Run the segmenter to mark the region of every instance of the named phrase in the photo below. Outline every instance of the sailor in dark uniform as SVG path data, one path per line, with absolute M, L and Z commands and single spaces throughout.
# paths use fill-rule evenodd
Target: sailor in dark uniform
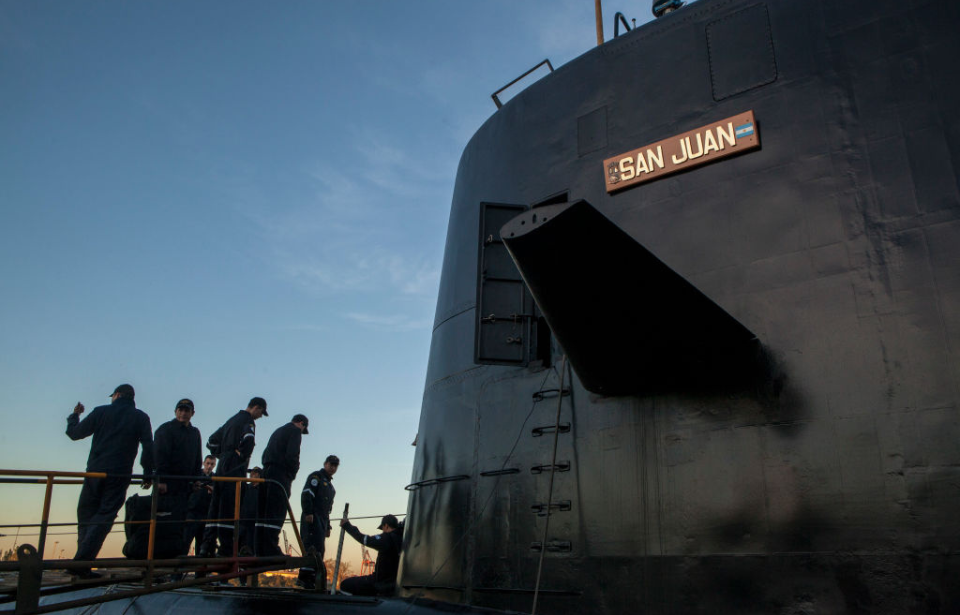
M 96 558 L 119 510 L 123 506 L 138 447 L 142 447 L 141 462 L 144 474 L 152 474 L 154 469 L 152 429 L 148 415 L 135 407 L 135 390 L 130 384 L 122 384 L 116 388 L 111 396 L 112 404 L 95 408 L 82 422 L 79 417 L 84 411 L 83 403 L 77 403 L 72 414 L 68 416 L 66 434 L 74 441 L 93 435 L 93 439 L 86 468 L 87 472 L 104 472 L 112 475 L 105 478 L 85 478 L 77 506 L 78 528 L 78 548 L 74 560 L 90 561 Z M 76 570 L 74 574 L 82 578 L 94 578 L 101 575 L 87 570 Z M 152 482 L 144 479 L 143 487 L 148 488 Z
M 330 516 L 335 495 L 335 489 L 332 484 L 332 478 L 337 471 L 340 462 L 337 456 L 331 454 L 326 458 L 323 468 L 310 474 L 301 493 L 301 520 L 302 538 L 306 557 L 311 551 L 315 552 L 318 565 L 322 567 L 323 561 L 325 540 L 330 534 Z M 316 589 L 317 567 L 301 567 L 297 584 L 306 589 Z M 324 590 L 326 583 L 326 572 L 324 568 L 320 581 L 320 589 Z
M 189 496 L 183 536 L 183 554 L 187 556 L 195 540 L 197 553 L 202 543 L 206 519 L 209 512 L 213 488 L 212 484 L 209 480 L 199 481 L 192 484 L 192 491 Z M 210 454 L 203 459 L 202 470 L 202 476 L 212 476 L 216 463 L 216 458 Z
M 162 500 L 162 509 L 171 513 L 166 521 L 184 520 L 192 486 L 192 479 L 200 475 L 202 463 L 202 442 L 199 430 L 190 423 L 195 413 L 194 404 L 190 399 L 184 398 L 177 402 L 175 409 L 175 418 L 159 426 L 154 435 L 154 448 L 157 474 L 160 476 L 157 487 Z M 177 536 L 182 540 L 183 528 L 169 525 L 158 529 L 158 537 Z M 184 480 L 177 480 L 171 476 L 183 476 Z M 184 552 L 177 548 L 176 554 Z
M 154 446 L 157 474 L 161 476 L 181 476 L 194 478 L 200 475 L 202 463 L 202 442 L 199 430 L 190 423 L 195 412 L 193 402 L 185 397 L 179 401 L 175 408 L 175 418 L 159 426 L 154 435 Z M 158 490 L 161 495 L 176 496 L 189 494 L 191 487 L 191 479 L 182 480 L 162 478 L 158 482 Z
M 375 596 L 391 595 L 394 593 L 403 539 L 403 527 L 394 515 L 385 515 L 381 520 L 379 528 L 382 533 L 374 536 L 368 536 L 363 534 L 344 517 L 340 524 L 352 537 L 363 545 L 378 551 L 374 574 L 346 579 L 341 583 L 341 590 L 352 595 Z
M 219 459 L 215 477 L 246 477 L 248 464 L 255 445 L 255 420 L 268 415 L 266 401 L 258 396 L 250 400 L 247 408 L 238 412 L 210 436 L 206 447 Z M 198 556 L 203 557 L 213 556 L 215 548 L 218 555 L 228 557 L 235 555 L 233 548 L 234 526 L 232 521 L 235 513 L 235 491 L 238 483 L 230 481 L 215 481 L 208 518 L 217 520 L 207 524 Z
M 259 519 L 256 524 L 256 554 L 262 556 L 271 556 L 283 554 L 279 546 L 279 537 L 286 515 L 291 486 L 298 472 L 300 465 L 300 453 L 302 434 L 308 434 L 309 419 L 302 414 L 296 414 L 290 422 L 277 429 L 271 436 L 262 456 L 264 471 L 263 477 L 266 481 L 259 490 Z

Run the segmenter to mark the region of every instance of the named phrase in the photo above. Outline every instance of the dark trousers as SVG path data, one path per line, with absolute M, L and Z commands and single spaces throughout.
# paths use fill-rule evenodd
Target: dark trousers
M 257 555 L 266 556 L 281 555 L 283 552 L 279 546 L 279 537 L 287 512 L 287 504 L 292 482 L 287 472 L 269 464 L 264 470 L 264 478 L 269 480 L 259 486 L 259 519 L 256 524 L 257 536 L 256 543 Z
M 299 580 L 311 585 L 315 583 L 318 575 L 318 569 L 322 571 L 321 584 L 321 589 L 325 587 L 326 581 L 326 570 L 323 562 L 325 547 L 326 529 L 316 514 L 312 522 L 307 523 L 301 515 L 301 536 L 305 550 L 304 557 L 308 557 L 315 553 L 317 562 L 316 566 L 306 566 L 299 569 Z
M 118 512 L 125 502 L 127 489 L 130 483 L 130 478 L 120 477 L 110 477 L 106 478 L 85 478 L 83 484 L 77 507 L 78 531 L 78 549 L 73 559 L 86 561 L 96 559 L 105 539 L 111 529 Z
M 188 489 L 181 484 L 174 483 L 172 488 L 168 485 L 168 492 L 165 496 L 161 496 L 159 510 L 170 513 L 169 516 L 163 516 L 158 512 L 158 525 L 156 533 L 156 540 L 177 544 L 175 548 L 168 545 L 162 550 L 166 553 L 173 554 L 166 557 L 174 557 L 187 554 L 189 547 L 186 538 L 185 530 L 189 493 Z M 168 527 L 161 527 L 161 522 Z
M 242 488 L 240 515 L 240 529 L 239 544 L 240 548 L 247 547 L 253 552 L 256 548 L 256 534 L 259 529 L 258 527 L 260 518 L 259 508 L 260 504 L 260 494 L 263 488 L 262 484 L 255 484 L 249 483 L 243 485 Z
M 219 541 L 218 555 L 229 557 L 235 555 L 233 551 L 235 503 L 235 496 L 239 483 L 230 481 L 215 481 L 214 483 L 208 518 L 218 520 L 206 524 L 203 537 L 203 542 L 212 545 Z M 236 453 L 228 453 L 219 461 L 215 476 L 246 477 L 246 463 L 240 460 Z
M 188 555 L 191 547 L 195 542 L 195 552 L 199 552 L 199 547 L 203 540 L 205 525 L 201 519 L 191 518 L 188 513 L 188 517 L 185 522 L 184 526 L 182 539 L 183 545 L 183 555 Z

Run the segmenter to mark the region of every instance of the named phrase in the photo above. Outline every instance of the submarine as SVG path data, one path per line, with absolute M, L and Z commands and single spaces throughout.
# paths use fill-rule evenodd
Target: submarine
M 415 454 L 398 591 L 400 596 L 522 612 L 573 613 L 960 613 L 960 115 L 960 86 L 953 76 L 960 53 L 960 4 L 946 0 L 663 0 L 653 3 L 661 18 L 618 35 L 543 77 L 502 105 L 476 132 L 462 153 L 453 194 Z
M 960 614 L 960 128 L 960 85 L 952 75 L 960 55 L 960 3 L 946 0 L 654 0 L 654 20 L 620 33 L 534 82 L 498 108 L 473 136 L 461 156 L 452 202 L 409 493 L 397 596 L 372 598 L 314 595 L 270 588 L 184 587 L 120 599 L 118 585 L 59 589 L 17 604 L 16 613 L 111 611 L 239 613 L 595 613 Z

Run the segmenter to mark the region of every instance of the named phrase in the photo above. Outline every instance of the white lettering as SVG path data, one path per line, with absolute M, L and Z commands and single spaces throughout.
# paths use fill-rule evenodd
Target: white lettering
M 711 151 L 719 151 L 718 145 L 713 133 L 709 130 L 705 133 L 704 140 L 704 155 L 708 154 Z
M 662 147 L 658 145 L 656 153 L 654 153 L 652 149 L 647 149 L 647 156 L 649 169 L 649 173 L 655 171 L 657 166 L 661 169 L 664 168 L 663 154 Z
M 629 156 L 619 160 L 619 169 L 621 173 L 621 180 L 628 180 L 634 178 L 636 174 L 633 164 L 633 158 Z
M 641 171 L 644 173 L 648 173 L 651 171 L 648 167 L 645 159 L 642 152 L 639 152 L 637 159 L 637 172 L 638 176 Z
M 691 160 L 701 157 L 703 154 L 703 148 L 702 137 L 700 133 L 696 133 L 696 138 L 698 146 L 698 151 L 695 155 L 691 146 L 690 137 L 686 137 L 687 147 L 688 153 Z
M 672 155 L 672 162 L 677 165 L 681 164 L 687 161 L 688 157 L 687 150 L 687 145 L 684 139 L 680 139 L 679 141 L 682 157 L 678 157 L 676 154 Z
M 726 131 L 722 126 L 717 126 L 717 131 L 719 143 L 719 149 L 724 150 L 724 142 L 726 141 L 729 146 L 736 146 L 735 130 L 732 122 L 728 122 Z

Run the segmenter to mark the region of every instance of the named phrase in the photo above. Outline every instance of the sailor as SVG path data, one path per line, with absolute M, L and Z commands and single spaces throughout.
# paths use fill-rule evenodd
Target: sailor
M 112 404 L 97 407 L 83 421 L 79 418 L 85 409 L 82 403 L 77 403 L 72 414 L 68 416 L 66 434 L 74 441 L 93 435 L 93 439 L 86 468 L 87 472 L 104 472 L 111 475 L 105 478 L 85 478 L 77 506 L 78 528 L 78 548 L 73 560 L 88 561 L 96 558 L 119 510 L 123 506 L 139 444 L 142 449 L 141 464 L 144 474 L 152 474 L 154 469 L 152 429 L 148 415 L 135 407 L 135 389 L 129 384 L 121 384 L 110 395 Z M 81 578 L 96 578 L 100 576 L 88 569 L 74 569 L 74 574 Z M 149 488 L 152 481 L 144 479 L 143 488 Z
M 238 412 L 211 435 L 206 446 L 219 459 L 214 477 L 246 477 L 248 464 L 255 445 L 255 421 L 264 416 L 268 416 L 267 403 L 262 397 L 254 397 L 249 402 L 247 408 Z M 235 555 L 233 547 L 234 527 L 232 520 L 235 513 L 235 497 L 237 482 L 231 481 L 215 481 L 208 517 L 214 521 L 207 523 L 198 556 L 209 557 L 215 554 L 226 557 L 231 557 Z
M 213 488 L 212 482 L 205 480 L 194 482 L 188 500 L 186 516 L 187 520 L 184 527 L 183 540 L 183 554 L 187 555 L 195 541 L 197 553 L 202 542 L 205 525 L 203 521 L 207 516 L 209 510 Z M 207 455 L 204 459 L 202 465 L 202 475 L 208 477 L 212 476 L 216 463 L 216 458 L 212 455 Z
M 311 473 L 307 478 L 301 494 L 301 526 L 304 549 L 308 552 L 303 555 L 315 555 L 318 565 L 322 565 L 325 548 L 325 539 L 330 536 L 330 517 L 335 495 L 335 489 L 332 484 L 332 480 L 339 467 L 339 458 L 335 455 L 329 455 L 323 464 L 323 468 Z M 296 585 L 311 590 L 316 589 L 317 569 L 313 567 L 301 567 Z M 320 590 L 326 587 L 326 570 L 320 578 Z
M 202 442 L 199 430 L 190 423 L 195 413 L 194 404 L 189 398 L 183 398 L 175 405 L 175 418 L 161 425 L 154 434 L 154 450 L 157 472 L 159 476 L 157 488 L 160 495 L 169 495 L 171 500 L 184 496 L 184 507 L 191 487 L 190 480 L 167 479 L 167 476 L 195 477 L 200 474 L 202 463 Z
M 302 436 L 308 433 L 309 420 L 304 414 L 295 414 L 291 421 L 277 429 L 271 436 L 262 456 L 264 477 L 267 481 L 259 491 L 259 507 L 260 517 L 256 524 L 257 528 L 256 554 L 263 556 L 271 556 L 284 554 L 279 545 L 279 537 L 286 514 L 291 485 L 297 474 L 300 466 L 300 452 Z
M 170 513 L 166 521 L 184 520 L 192 483 L 187 477 L 193 478 L 199 475 L 202 462 L 202 442 L 199 430 L 190 424 L 195 412 L 193 401 L 184 397 L 175 405 L 175 418 L 161 425 L 154 434 L 154 455 L 158 478 L 157 491 L 162 497 L 162 509 Z M 183 526 L 173 527 L 168 524 L 157 535 L 170 536 L 176 534 L 177 538 L 182 540 Z M 169 478 L 173 476 L 184 476 L 183 480 Z M 174 553 L 181 553 L 179 547 Z
M 403 526 L 394 515 L 385 515 L 381 520 L 379 527 L 382 533 L 375 536 L 368 536 L 363 534 L 344 517 L 339 524 L 356 540 L 362 544 L 378 551 L 374 574 L 346 579 L 341 583 L 341 590 L 352 595 L 375 596 L 391 595 L 394 593 L 403 539 Z

